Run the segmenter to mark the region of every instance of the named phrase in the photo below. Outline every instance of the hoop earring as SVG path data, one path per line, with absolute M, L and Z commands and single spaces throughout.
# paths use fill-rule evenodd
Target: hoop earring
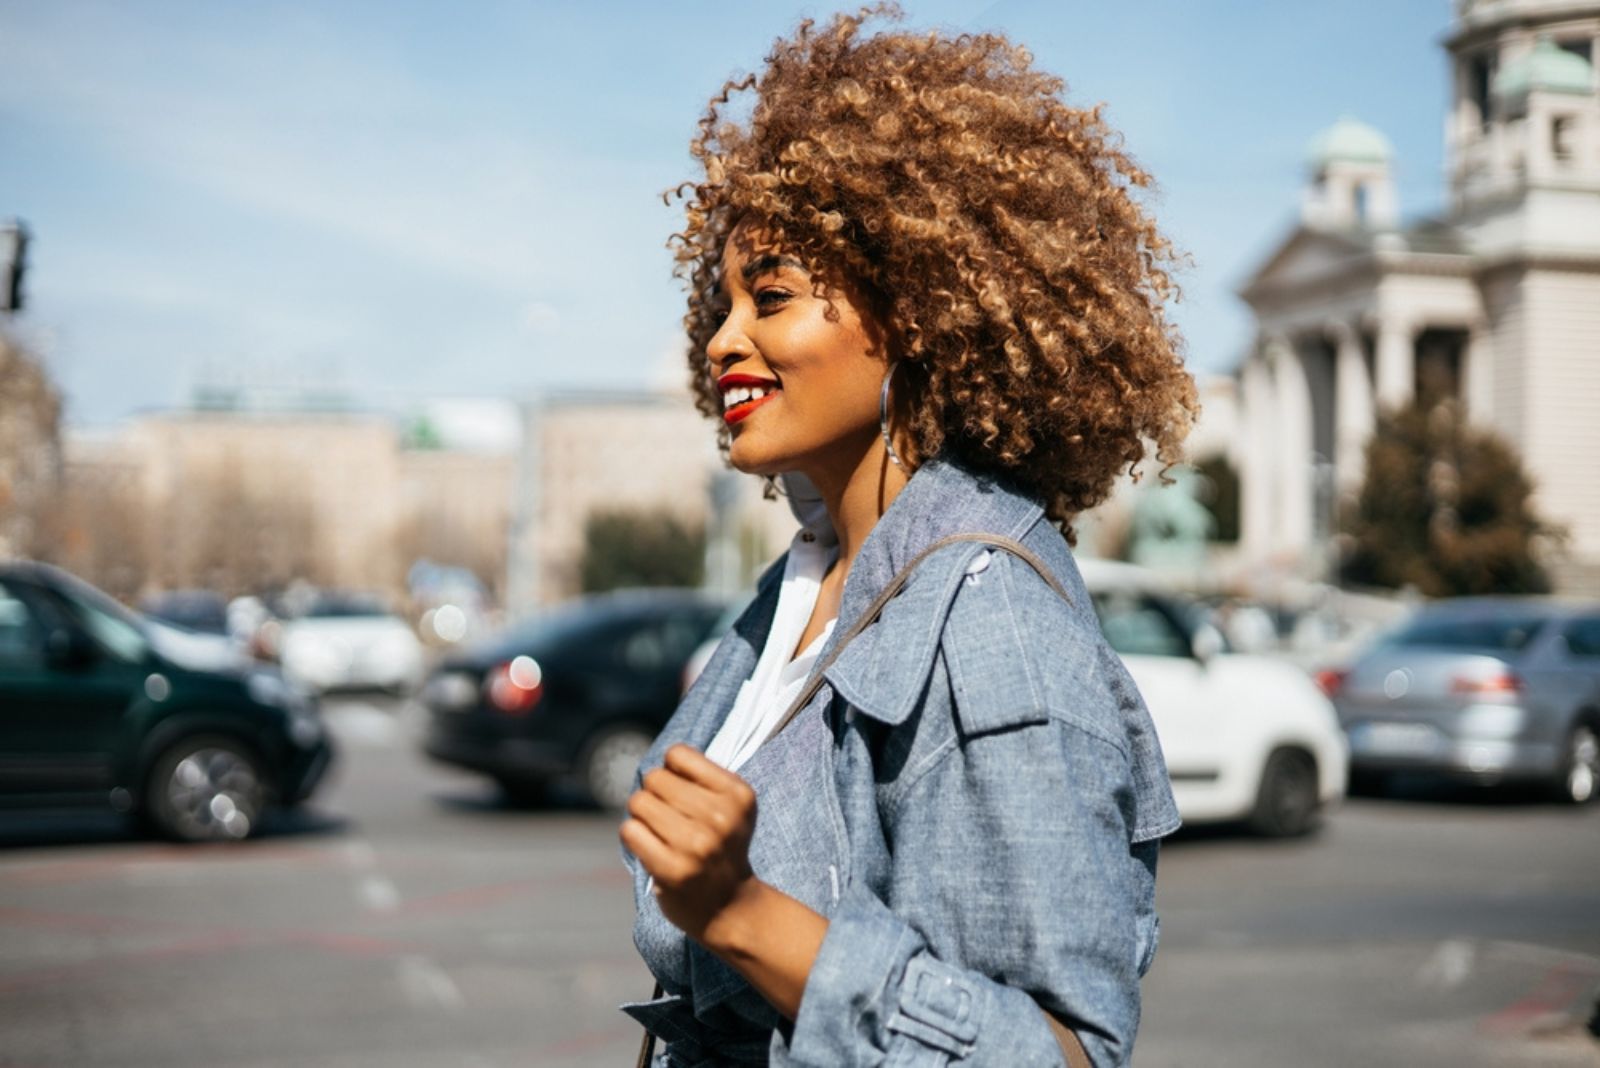
M 884 443 L 889 457 L 896 467 L 904 469 L 904 465 L 896 452 L 892 443 L 888 420 L 888 406 L 890 383 L 897 364 L 891 363 L 884 377 L 880 394 L 880 427 Z

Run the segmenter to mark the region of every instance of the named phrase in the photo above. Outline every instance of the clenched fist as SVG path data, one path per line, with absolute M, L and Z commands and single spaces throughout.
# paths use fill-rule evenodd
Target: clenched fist
M 758 886 L 747 857 L 757 817 L 755 792 L 741 777 L 724 769 L 693 748 L 679 743 L 666 750 L 663 767 L 649 771 L 627 804 L 628 817 L 619 828 L 621 840 L 654 879 L 654 892 L 664 916 L 691 937 L 706 943 L 708 928 L 734 900 Z

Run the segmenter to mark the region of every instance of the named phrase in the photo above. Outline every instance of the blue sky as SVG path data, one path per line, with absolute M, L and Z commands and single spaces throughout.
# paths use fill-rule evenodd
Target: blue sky
M 685 145 L 706 99 L 729 74 L 755 69 L 773 38 L 822 8 L 789 4 L 420 2 L 229 3 L 0 0 L 0 216 L 22 216 L 34 231 L 28 310 L 16 324 L 46 356 L 76 425 L 105 425 L 140 409 L 180 406 L 203 380 L 333 388 L 384 407 L 432 396 L 521 396 L 536 389 L 578 386 L 644 387 L 679 381 L 681 299 L 664 245 L 679 216 L 658 194 L 691 173 Z M 1005 30 L 1068 83 L 1072 103 L 1108 103 L 1108 118 L 1162 185 L 1152 209 L 1194 260 L 1177 313 L 1197 371 L 1229 369 L 1249 340 L 1249 318 L 1231 291 L 1294 222 L 1307 141 L 1343 113 L 1374 123 L 1396 144 L 1402 210 L 1413 216 L 1442 206 L 1447 0 L 1344 0 L 1334 3 L 1031 0 L 907 2 L 911 25 Z

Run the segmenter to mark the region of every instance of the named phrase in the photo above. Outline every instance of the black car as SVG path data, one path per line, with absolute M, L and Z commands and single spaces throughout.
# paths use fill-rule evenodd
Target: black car
M 451 657 L 432 671 L 420 694 L 430 716 L 423 748 L 435 760 L 490 775 L 512 799 L 533 800 L 552 780 L 575 777 L 599 806 L 616 809 L 626 801 L 637 764 L 676 707 L 684 664 L 727 606 L 723 603 L 689 590 L 630 590 L 584 598 Z
M 250 835 L 267 804 L 293 805 L 308 796 L 328 768 L 333 752 L 314 700 L 287 685 L 276 669 L 251 663 L 217 636 L 187 631 L 138 616 L 95 588 L 58 569 L 38 563 L 0 564 L 0 806 L 53 807 L 81 804 L 105 805 L 141 816 L 157 830 L 179 840 L 232 840 Z

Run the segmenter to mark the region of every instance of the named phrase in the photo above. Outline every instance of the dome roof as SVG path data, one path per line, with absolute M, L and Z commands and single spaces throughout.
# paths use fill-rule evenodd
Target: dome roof
M 1345 116 L 1313 138 L 1308 149 L 1308 161 L 1315 170 L 1331 162 L 1388 163 L 1393 159 L 1393 149 L 1388 139 L 1378 130 L 1352 117 Z
M 1495 76 L 1494 93 L 1500 96 L 1516 96 L 1535 90 L 1563 93 L 1590 94 L 1594 88 L 1593 73 L 1589 63 L 1581 56 L 1562 48 L 1548 38 L 1540 38 L 1530 52 L 1507 63 Z

